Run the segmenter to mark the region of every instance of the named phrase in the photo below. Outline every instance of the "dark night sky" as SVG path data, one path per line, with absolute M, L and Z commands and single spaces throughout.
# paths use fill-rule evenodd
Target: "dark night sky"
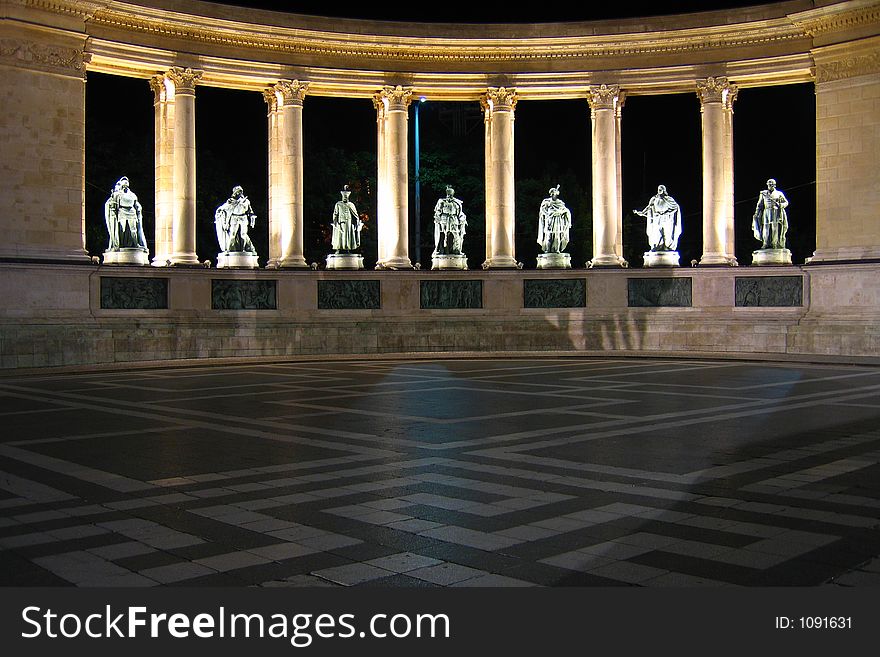
M 815 248 L 815 102 L 812 84 L 740 90 L 734 113 L 736 255 L 742 265 L 749 264 L 756 245 L 748 227 L 758 194 L 768 177 L 774 177 L 790 202 L 789 246 L 795 263 L 801 263 Z M 622 115 L 624 255 L 636 267 L 647 247 L 643 221 L 630 215 L 633 208 L 642 209 L 659 184 L 664 184 L 683 208 L 683 233 L 679 246 L 683 266 L 701 255 L 702 190 L 699 103 L 695 93 L 660 96 L 628 96 Z M 520 101 L 516 109 L 517 258 L 533 269 L 537 250 L 533 235 L 538 206 L 550 186 L 562 183 L 561 197 L 572 210 L 575 224 L 570 248 L 575 267 L 592 257 L 589 231 L 591 162 L 589 108 L 585 99 L 568 101 Z M 212 213 L 238 183 L 244 187 L 259 218 L 253 237 L 263 265 L 268 255 L 268 199 L 266 106 L 259 93 L 198 86 L 196 102 L 198 252 L 201 259 L 213 258 L 217 252 Z M 153 96 L 146 81 L 92 73 L 87 80 L 87 246 L 92 254 L 100 254 L 106 243 L 102 215 L 103 203 L 117 178 L 127 174 L 144 207 L 145 227 L 152 253 L 153 219 Z M 307 261 L 321 261 L 328 248 L 321 234 L 343 183 L 353 184 L 359 211 L 373 215 L 376 141 L 374 108 L 369 100 L 307 97 L 304 114 L 306 219 L 305 252 Z M 430 262 L 433 205 L 448 181 L 455 186 L 472 223 L 465 245 L 471 267 L 478 267 L 485 255 L 482 228 L 484 206 L 482 121 L 477 103 L 427 103 L 420 107 L 422 171 L 422 265 Z M 615 3 L 614 8 L 566 9 L 565 18 L 612 17 L 608 14 L 648 15 L 630 3 Z M 368 266 L 375 261 L 375 232 L 368 223 L 363 250 Z M 703 2 L 665 2 L 662 13 L 708 7 Z M 302 13 L 330 8 L 315 2 L 280 3 Z M 126 98 L 127 114 L 120 123 L 117 98 Z M 414 112 L 410 110 L 410 165 L 412 169 Z M 448 21 L 447 10 L 433 9 L 428 17 Z M 414 176 L 410 174 L 410 213 L 414 215 Z M 743 6 L 744 2 L 712 2 L 711 6 Z M 253 6 L 277 3 L 248 0 L 236 4 Z M 531 10 L 520 9 L 515 16 L 536 18 Z M 378 18 L 375 5 L 368 5 L 369 16 Z M 559 11 L 547 17 L 561 21 Z

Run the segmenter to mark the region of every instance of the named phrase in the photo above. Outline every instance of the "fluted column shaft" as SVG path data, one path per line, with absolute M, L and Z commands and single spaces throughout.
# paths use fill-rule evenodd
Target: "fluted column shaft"
M 408 226 L 409 222 L 408 205 L 408 108 L 411 101 L 412 88 L 385 86 L 373 99 L 377 111 L 378 157 L 378 248 L 377 269 L 411 269 L 412 265 L 408 253 Z
M 489 254 L 483 268 L 516 268 L 515 247 L 515 192 L 514 169 L 514 112 L 517 101 L 516 90 L 490 87 L 482 100 L 483 106 L 488 115 L 487 149 L 486 229 Z
M 169 264 L 173 250 L 174 181 L 173 174 L 174 146 L 174 128 L 175 92 L 173 82 L 165 75 L 157 75 L 150 79 L 150 86 L 154 93 L 154 140 L 155 216 L 155 234 L 153 266 L 165 266 Z
M 592 267 L 621 267 L 627 264 L 622 255 L 621 165 L 620 160 L 620 120 L 624 94 L 617 85 L 589 88 L 588 100 L 591 110 L 592 138 L 592 199 L 593 221 L 593 259 L 587 264 Z
M 703 219 L 703 253 L 699 265 L 737 265 L 734 253 L 733 139 L 732 124 L 733 103 L 736 97 L 737 87 L 729 83 L 726 78 L 710 78 L 697 82 L 697 94 L 701 103 L 702 135 Z
M 304 268 L 308 266 L 303 254 L 303 224 L 304 220 L 303 201 L 303 139 L 302 116 L 304 99 L 308 89 L 308 82 L 282 80 L 263 92 L 268 105 L 269 139 L 269 267 Z
M 170 259 L 172 265 L 198 265 L 199 261 L 196 252 L 196 155 L 195 132 L 195 85 L 203 73 L 187 68 L 172 67 L 165 75 L 174 85 L 173 171 L 172 251 Z

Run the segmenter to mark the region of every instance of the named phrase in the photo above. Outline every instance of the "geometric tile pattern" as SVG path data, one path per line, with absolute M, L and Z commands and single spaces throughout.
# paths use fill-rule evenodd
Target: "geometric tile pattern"
M 510 359 L 382 360 L 179 367 L 73 374 L 8 375 L 0 379 L 0 581 L 3 585 L 148 586 L 156 585 L 454 587 L 483 586 L 705 586 L 878 585 L 880 577 L 880 368 L 868 367 L 699 360 L 546 357 Z

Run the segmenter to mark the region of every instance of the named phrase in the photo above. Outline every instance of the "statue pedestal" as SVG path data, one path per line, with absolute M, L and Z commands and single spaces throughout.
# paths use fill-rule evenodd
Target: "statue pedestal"
M 121 248 L 117 250 L 108 250 L 103 253 L 103 264 L 108 265 L 128 265 L 149 266 L 149 256 L 146 250 L 139 248 Z
M 567 253 L 545 253 L 537 255 L 537 269 L 571 269 L 571 256 Z
M 680 264 L 680 257 L 678 251 L 650 251 L 644 253 L 644 267 L 678 267 Z
M 326 261 L 326 269 L 331 270 L 360 270 L 364 269 L 363 262 L 363 255 L 354 253 L 341 253 L 337 254 L 328 254 Z
M 753 256 L 752 265 L 762 266 L 763 265 L 791 265 L 792 263 L 790 250 L 786 249 L 760 249 L 753 252 Z
M 258 257 L 256 253 L 242 252 L 227 252 L 217 254 L 217 268 L 246 268 L 251 269 L 258 268 Z
M 432 270 L 467 270 L 467 256 L 462 254 L 439 254 L 432 256 Z

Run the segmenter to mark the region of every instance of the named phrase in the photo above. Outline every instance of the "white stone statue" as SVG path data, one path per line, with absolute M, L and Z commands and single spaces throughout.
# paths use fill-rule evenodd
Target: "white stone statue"
M 541 246 L 543 253 L 538 256 L 537 268 L 570 268 L 570 255 L 563 252 L 569 242 L 570 232 L 572 221 L 571 213 L 563 201 L 559 199 L 560 184 L 548 190 L 549 196 L 542 201 L 539 211 L 537 243 Z
M 680 206 L 668 193 L 665 185 L 659 185 L 657 192 L 649 201 L 646 207 L 642 210 L 633 210 L 634 214 L 646 218 L 646 232 L 650 250 L 644 254 L 645 260 L 645 266 L 679 266 L 679 255 L 677 251 L 677 246 L 682 227 Z
M 776 181 L 772 178 L 767 181 L 767 190 L 760 192 L 753 220 L 753 232 L 756 239 L 762 242 L 762 249 L 784 249 L 788 224 L 786 209 L 788 202 L 783 193 L 776 188 Z
M 657 192 L 649 201 L 643 211 L 634 210 L 634 214 L 647 218 L 646 229 L 649 245 L 651 251 L 676 251 L 678 242 L 681 232 L 681 217 L 680 206 L 667 192 L 665 185 L 659 185 Z
M 539 212 L 538 236 L 537 243 L 541 246 L 544 253 L 561 253 L 568 246 L 571 223 L 571 214 L 564 202 L 559 199 L 560 185 L 549 190 L 550 196 L 542 201 Z
M 463 253 L 463 243 L 467 226 L 467 220 L 462 201 L 454 197 L 454 189 L 448 184 L 445 189 L 445 196 L 437 201 L 434 211 L 435 236 L 435 248 L 432 254 L 432 269 L 467 269 L 466 257 Z
M 791 253 L 786 247 L 786 237 L 788 226 L 788 221 L 786 209 L 789 204 L 784 194 L 776 188 L 776 180 L 771 178 L 767 180 L 767 189 L 760 192 L 752 224 L 754 237 L 763 244 L 761 249 L 753 252 L 753 264 L 791 264 Z
M 336 202 L 333 212 L 331 224 L 331 243 L 334 253 L 327 255 L 327 269 L 363 269 L 363 256 L 353 252 L 360 248 L 361 242 L 360 236 L 363 224 L 355 206 L 349 199 L 351 192 L 348 185 L 344 185 L 341 195 L 341 200 Z
M 257 267 L 257 254 L 256 249 L 248 233 L 248 229 L 254 227 L 256 217 L 249 200 L 244 194 L 242 186 L 235 186 L 232 191 L 232 196 L 215 210 L 215 225 L 219 247 L 221 251 L 218 255 L 218 268 L 227 267 Z
M 360 234 L 363 224 L 355 206 L 349 199 L 351 191 L 346 184 L 341 192 L 341 200 L 335 204 L 332 220 L 332 248 L 337 252 L 357 250 L 360 246 Z
M 135 264 L 144 265 L 148 264 L 148 248 L 143 229 L 142 208 L 135 194 L 130 190 L 128 177 L 122 177 L 116 184 L 104 206 L 105 220 L 109 236 L 109 243 L 104 255 L 104 263 L 109 264 Z

